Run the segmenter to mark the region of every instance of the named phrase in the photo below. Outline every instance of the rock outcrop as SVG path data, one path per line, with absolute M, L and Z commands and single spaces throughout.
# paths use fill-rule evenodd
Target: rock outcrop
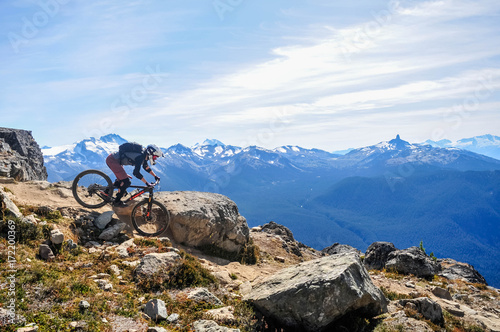
M 384 268 L 387 262 L 390 253 L 398 250 L 392 243 L 388 242 L 373 242 L 367 249 L 365 255 L 364 263 L 365 267 L 369 270 L 375 269 L 379 270 Z
M 391 252 L 388 256 L 388 260 L 385 265 L 386 269 L 395 271 L 404 274 L 412 274 L 419 277 L 427 278 L 436 275 L 440 270 L 440 265 L 427 255 L 418 247 L 410 247 L 410 248 Z
M 43 155 L 40 148 L 34 139 L 30 131 L 16 129 L 4 128 L 0 127 L 0 176 L 12 178 L 18 181 L 41 180 L 47 180 L 47 172 L 43 162 Z
M 353 313 L 366 317 L 372 317 L 387 311 L 387 301 L 381 291 L 374 286 L 366 270 L 355 252 L 346 254 L 334 255 L 305 262 L 282 270 L 278 273 L 269 277 L 255 286 L 244 298 L 254 304 L 256 308 L 266 316 L 271 317 L 285 327 L 309 331 L 321 331 L 328 328 L 339 319 Z
M 301 250 L 308 248 L 307 246 L 295 240 L 292 232 L 288 228 L 273 221 L 272 221 L 264 225 L 257 227 L 260 231 L 266 233 L 274 235 L 279 237 L 283 241 L 282 246 L 288 253 L 292 253 L 297 256 L 302 257 L 303 255 Z
M 346 253 L 353 252 L 359 255 L 363 254 L 362 253 L 361 251 L 349 245 L 342 244 L 338 243 L 334 243 L 334 244 L 321 250 L 324 254 L 330 255 L 334 255 Z
M 155 196 L 155 199 L 165 204 L 171 215 L 170 229 L 174 240 L 192 247 L 213 246 L 224 250 L 228 252 L 239 252 L 249 241 L 249 229 L 245 218 L 240 215 L 236 204 L 227 197 L 219 194 L 200 192 L 161 192 Z
M 472 283 L 476 283 L 483 284 L 487 285 L 485 278 L 470 264 L 458 262 L 452 259 L 442 259 L 437 261 L 441 264 L 442 270 L 439 274 L 444 277 L 451 280 L 460 279 Z
M 164 204 L 170 213 L 170 225 L 166 232 L 171 232 L 172 237 L 176 242 L 192 247 L 199 247 L 210 246 L 231 253 L 237 253 L 249 243 L 250 232 L 245 218 L 240 215 L 236 204 L 226 196 L 214 193 L 187 191 L 180 192 L 160 192 L 155 194 L 155 199 Z M 119 219 L 131 226 L 130 216 L 134 203 L 125 208 L 115 208 L 114 211 Z

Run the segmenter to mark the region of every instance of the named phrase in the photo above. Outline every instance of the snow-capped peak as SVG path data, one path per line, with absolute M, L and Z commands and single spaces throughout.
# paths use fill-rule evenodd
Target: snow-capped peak
M 204 146 L 219 146 L 223 147 L 226 145 L 220 141 L 216 139 L 206 139 L 202 142 L 204 143 L 197 143 L 191 148 L 194 149 Z

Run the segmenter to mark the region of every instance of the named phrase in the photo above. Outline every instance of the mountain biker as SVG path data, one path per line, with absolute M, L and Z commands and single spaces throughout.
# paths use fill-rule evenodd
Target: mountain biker
M 113 203 L 114 206 L 123 207 L 127 204 L 121 201 L 121 199 L 126 193 L 126 189 L 130 186 L 132 177 L 126 173 L 123 165 L 129 165 L 134 166 L 133 175 L 149 186 L 153 186 L 143 176 L 140 171 L 141 165 L 143 169 L 154 177 L 156 181 L 161 180 L 148 165 L 148 160 L 153 166 L 156 162 L 156 158 L 163 157 L 163 152 L 154 144 L 149 145 L 144 149 L 139 143 L 123 143 L 120 147 L 118 152 L 112 153 L 106 158 L 106 163 L 113 172 L 117 179 L 113 185 L 118 188 L 118 193 Z

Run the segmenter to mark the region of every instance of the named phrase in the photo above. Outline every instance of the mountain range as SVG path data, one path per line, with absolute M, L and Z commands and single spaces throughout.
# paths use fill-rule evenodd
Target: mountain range
M 450 257 L 474 265 L 492 285 L 500 285 L 500 160 L 455 146 L 450 142 L 412 144 L 398 137 L 370 146 L 351 150 L 345 156 L 317 149 L 307 149 L 296 146 L 283 146 L 271 150 L 255 146 L 241 147 L 226 145 L 216 140 L 209 140 L 191 147 L 178 144 L 163 149 L 165 156 L 158 161 L 154 171 L 162 177 L 163 190 L 191 190 L 217 192 L 228 196 L 237 203 L 241 213 L 246 217 L 250 226 L 261 225 L 272 220 L 290 228 L 298 240 L 319 250 L 337 242 L 351 245 L 362 250 L 375 241 L 389 241 L 402 248 L 417 245 L 422 241 L 438 257 Z M 42 149 L 50 181 L 70 181 L 82 170 L 92 168 L 109 172 L 104 162 L 106 156 L 126 140 L 117 135 L 112 134 L 98 138 L 91 138 L 71 145 Z M 469 148 L 478 148 L 490 135 L 470 139 Z M 499 151 L 500 145 L 489 144 L 488 151 Z M 500 142 L 500 138 L 492 136 L 492 142 Z

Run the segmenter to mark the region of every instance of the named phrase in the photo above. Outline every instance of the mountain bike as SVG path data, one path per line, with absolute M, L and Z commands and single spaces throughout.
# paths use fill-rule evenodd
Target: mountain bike
M 170 221 L 170 214 L 163 204 L 154 199 L 154 188 L 160 181 L 156 181 L 151 187 L 147 186 L 138 186 L 132 185 L 128 188 L 138 188 L 137 192 L 131 194 L 131 196 L 123 202 L 128 203 L 148 192 L 148 197 L 135 205 L 132 210 L 131 215 L 131 220 L 134 227 L 138 233 L 144 236 L 156 236 L 162 233 L 168 228 Z M 109 176 L 103 172 L 98 170 L 86 170 L 77 175 L 74 180 L 72 186 L 72 193 L 77 202 L 83 206 L 89 208 L 99 208 L 107 204 L 111 204 L 115 199 L 114 195 L 115 187 Z

